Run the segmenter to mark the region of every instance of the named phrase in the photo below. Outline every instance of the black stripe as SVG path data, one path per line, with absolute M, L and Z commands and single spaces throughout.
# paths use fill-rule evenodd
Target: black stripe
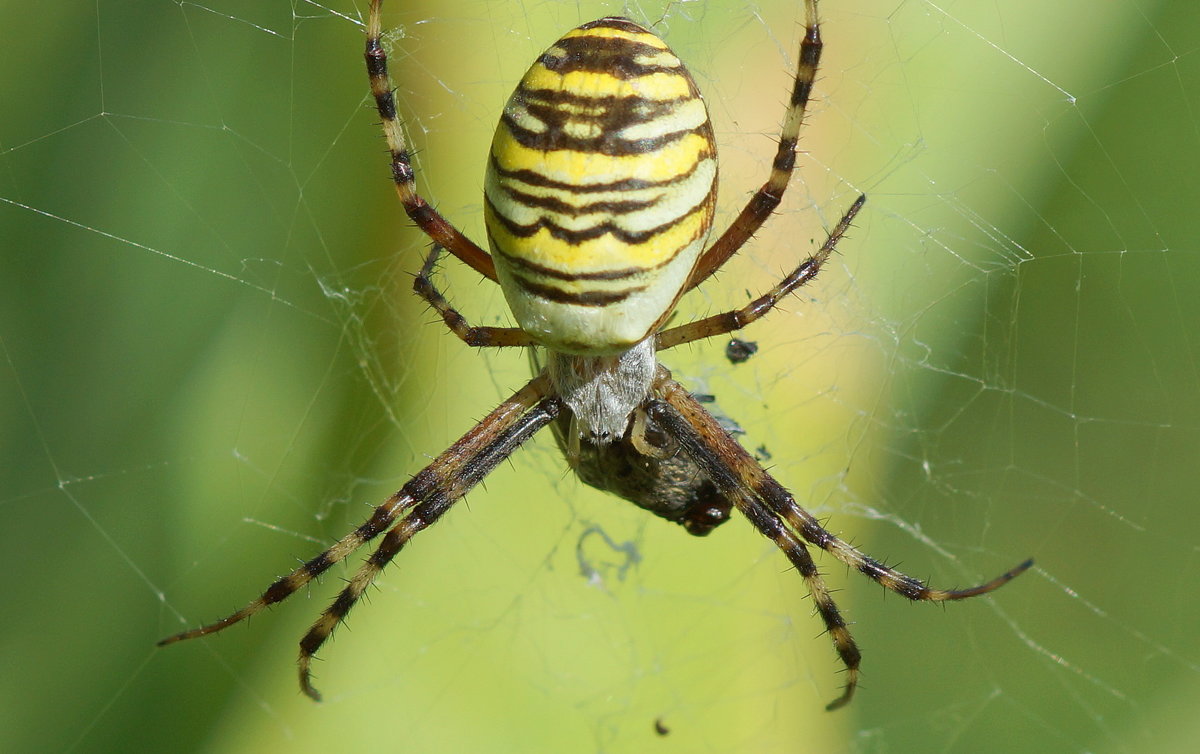
M 501 178 L 519 181 L 533 186 L 568 191 L 576 194 L 633 191 L 655 188 L 665 188 L 688 179 L 702 162 L 713 157 L 712 151 L 704 151 L 699 154 L 698 158 L 688 171 L 661 181 L 649 181 L 641 179 L 623 179 L 605 183 L 585 184 L 569 183 L 552 179 L 541 173 L 526 169 L 508 170 L 501 167 L 494 152 L 489 154 L 490 168 Z
M 781 138 L 778 147 L 772 166 L 774 170 L 787 172 L 789 173 L 793 170 L 795 163 L 795 151 L 797 143 L 796 138 Z
M 700 202 L 668 222 L 645 231 L 637 232 L 622 230 L 611 222 L 605 222 L 583 230 L 572 230 L 563 228 L 544 217 L 529 225 L 521 225 L 502 214 L 485 194 L 485 201 L 491 209 L 493 214 L 504 226 L 511 235 L 521 238 L 529 238 L 544 228 L 556 239 L 575 245 L 601 237 L 607 234 L 629 245 L 639 245 L 658 235 L 668 231 L 680 222 L 702 210 L 712 201 L 713 192 L 711 189 Z M 708 231 L 706 226 L 702 231 Z
M 323 631 L 319 631 L 314 627 L 308 631 L 299 644 L 302 656 L 313 656 L 328 637 L 329 633 Z
M 351 593 L 348 587 L 337 596 L 332 604 L 326 612 L 330 615 L 336 618 L 339 623 L 344 620 L 356 603 L 358 595 Z M 331 634 L 325 633 L 321 638 L 326 638 Z
M 829 543 L 835 539 L 832 535 L 815 521 L 809 520 L 805 520 L 797 527 L 800 533 L 806 540 L 822 549 L 828 549 Z M 778 490 L 783 490 L 782 486 L 777 484 Z M 772 493 L 777 492 L 773 488 Z
M 886 576 L 890 575 L 890 570 L 881 563 L 867 556 L 863 556 L 858 564 L 857 569 L 860 573 L 868 577 L 877 582 Z
M 617 291 L 588 291 L 577 293 L 569 292 L 550 286 L 538 285 L 518 275 L 514 278 L 522 288 L 531 294 L 552 302 L 587 307 L 603 307 L 623 301 L 631 295 L 642 292 L 645 288 L 643 285 Z
M 637 62 L 637 57 L 670 54 L 669 50 L 620 38 L 599 38 L 590 36 L 560 39 L 555 45 L 540 56 L 538 61 L 549 70 L 562 74 L 573 72 L 591 72 L 607 74 L 619 79 L 630 79 L 660 73 L 674 73 L 686 75 L 682 64 L 672 66 L 648 65 Z M 694 88 L 689 79 L 689 87 Z M 581 28 L 596 28 L 587 26 Z
M 303 567 L 304 571 L 311 577 L 314 578 L 320 575 L 333 565 L 333 561 L 327 551 L 325 551 L 306 562 Z
M 790 103 L 792 107 L 798 107 L 806 105 L 810 97 L 813 86 L 813 80 L 806 78 L 803 80 L 797 79 L 793 89 Z
M 519 268 L 522 272 L 514 271 L 516 275 L 523 278 L 528 277 L 521 272 L 535 276 L 546 277 L 566 282 L 591 281 L 617 281 L 642 274 L 654 268 L 633 267 L 621 269 L 579 273 L 566 273 L 556 269 L 542 265 L 499 251 L 498 253 L 514 268 Z M 674 259 L 674 255 L 662 265 L 666 264 Z
M 646 201 L 598 201 L 576 206 L 553 196 L 542 196 L 526 193 L 511 187 L 506 183 L 500 183 L 501 187 L 507 195 L 517 202 L 525 206 L 546 209 L 559 214 L 575 217 L 588 214 L 605 213 L 612 215 L 620 215 L 648 209 L 659 203 L 662 196 Z
M 381 118 L 386 121 L 392 121 L 397 119 L 397 112 L 394 98 L 391 91 L 375 96 L 376 106 Z
M 386 77 L 388 73 L 387 66 L 387 57 L 382 48 L 380 37 L 372 37 L 367 41 L 366 51 L 364 55 L 369 78 L 373 79 Z
M 836 605 L 832 600 L 827 597 L 823 599 L 815 597 L 814 601 L 817 609 L 826 625 L 829 630 L 840 629 L 845 629 L 846 625 L 845 621 Z M 841 643 L 835 637 L 835 643 L 839 648 L 839 653 L 841 653 Z M 847 648 L 854 647 L 851 639 Z M 849 657 L 855 657 L 857 653 L 849 653 Z M 848 659 L 846 661 L 847 666 L 852 664 Z M 814 577 L 816 577 L 816 572 L 814 568 Z M 847 655 L 843 655 L 844 659 Z
M 805 38 L 801 44 L 800 57 L 800 67 L 805 68 L 814 69 L 818 66 L 823 47 L 823 43 L 820 36 L 820 31 L 818 25 L 806 26 L 806 31 Z
M 631 124 L 652 121 L 676 109 L 679 104 L 698 98 L 695 94 L 670 99 L 656 100 L 633 94 L 626 96 L 583 94 L 560 89 L 542 89 L 529 87 L 522 81 L 514 93 L 527 108 L 538 113 L 545 112 L 547 121 L 560 122 L 569 118 L 583 118 L 594 119 L 600 122 L 614 122 Z M 588 116 L 570 112 L 571 108 L 594 110 L 603 108 L 602 116 Z M 564 115 L 556 121 L 552 120 L 560 110 Z
M 506 112 L 502 117 L 502 123 L 516 141 L 524 147 L 541 151 L 552 151 L 565 150 L 614 156 L 625 156 L 639 154 L 649 154 L 660 150 L 693 134 L 700 134 L 711 144 L 711 126 L 707 120 L 696 127 L 658 134 L 646 138 L 626 139 L 620 137 L 620 130 L 630 124 L 622 123 L 605 124 L 597 123 L 599 134 L 593 137 L 582 137 L 571 134 L 558 125 L 550 124 L 546 131 L 538 132 L 524 129 Z
M 268 605 L 277 603 L 285 599 L 296 591 L 300 587 L 292 583 L 293 577 L 289 575 L 279 579 L 266 589 L 260 600 L 263 604 Z

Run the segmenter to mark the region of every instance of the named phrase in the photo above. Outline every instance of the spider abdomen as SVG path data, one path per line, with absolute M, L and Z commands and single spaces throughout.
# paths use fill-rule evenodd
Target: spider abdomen
M 705 105 L 688 71 L 660 38 L 626 18 L 605 18 L 574 29 L 547 50 L 529 70 L 506 105 L 492 144 L 485 185 L 485 219 L 498 277 L 519 326 L 550 349 L 579 354 L 618 353 L 645 339 L 667 318 L 689 278 L 712 225 L 717 169 L 712 130 Z

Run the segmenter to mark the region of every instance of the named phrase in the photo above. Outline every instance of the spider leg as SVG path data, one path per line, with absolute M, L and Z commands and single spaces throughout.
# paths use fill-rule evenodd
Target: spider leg
M 805 580 L 817 612 L 821 617 L 832 640 L 835 649 L 846 669 L 846 682 L 841 696 L 827 705 L 826 709 L 830 711 L 840 708 L 849 702 L 857 687 L 861 660 L 861 652 L 851 634 L 846 622 L 816 566 L 804 542 L 785 526 L 779 517 L 753 496 L 738 487 L 734 492 L 729 492 L 739 510 L 747 517 L 759 532 L 771 539 L 780 549 Z
M 785 526 L 783 521 L 741 483 L 730 459 L 726 458 L 725 443 L 737 444 L 708 412 L 679 384 L 668 379 L 661 384 L 659 393 L 665 400 L 652 400 L 645 409 L 652 419 L 678 441 L 684 452 L 691 456 L 718 488 L 760 532 L 774 542 L 803 577 L 847 674 L 843 695 L 826 707 L 831 711 L 848 703 L 857 687 L 861 654 L 842 615 L 803 541 Z
M 300 642 L 299 677 L 301 688 L 312 700 L 319 701 L 320 695 L 311 683 L 311 663 L 313 656 L 328 639 L 380 572 L 414 535 L 433 524 L 458 500 L 522 444 L 554 419 L 560 411 L 561 403 L 557 397 L 543 400 L 495 436 L 493 440 L 471 457 L 460 459 L 457 465 L 440 474 L 430 473 L 424 501 L 417 505 L 385 535 L 379 546 L 363 564 L 333 602 L 316 621 Z
M 738 330 L 757 320 L 769 312 L 787 295 L 814 278 L 820 271 L 866 201 L 865 195 L 860 195 L 840 219 L 818 251 L 805 260 L 786 277 L 769 291 L 742 308 L 714 315 L 665 330 L 658 335 L 657 348 L 661 350 Z
M 504 402 L 396 492 L 376 508 L 368 520 L 329 548 L 270 585 L 260 597 L 222 620 L 164 638 L 158 642 L 158 647 L 215 633 L 243 620 L 287 598 L 354 551 L 390 527 L 405 510 L 438 494 L 444 486 L 444 480 L 458 472 L 464 465 L 469 472 L 509 432 L 549 390 L 548 380 L 540 375 Z
M 795 150 L 816 74 L 823 46 L 821 39 L 815 0 L 805 0 L 806 31 L 800 47 L 794 83 L 784 123 L 768 180 L 752 197 L 736 219 L 702 255 L 693 271 L 685 290 L 694 288 L 714 273 L 748 241 L 778 206 L 787 187 L 795 166 Z
M 1034 560 L 1028 559 L 986 583 L 963 589 L 948 590 L 930 587 L 920 580 L 904 574 L 879 562 L 826 530 L 811 514 L 796 503 L 794 497 L 760 467 L 745 476 L 773 510 L 780 515 L 809 542 L 829 553 L 850 567 L 875 581 L 882 586 L 913 601 L 955 601 L 992 592 L 1032 566 Z
M 392 83 L 387 69 L 387 55 L 382 46 L 380 8 L 382 0 L 372 0 L 369 11 L 365 55 L 366 65 L 372 91 L 390 153 L 392 174 L 397 193 L 404 209 L 412 221 L 436 243 L 441 245 L 462 261 L 493 282 L 497 281 L 494 265 L 490 255 L 469 239 L 431 207 L 416 190 L 415 176 L 403 131 L 398 119 Z
M 695 426 L 720 430 L 720 436 L 714 436 L 709 445 L 721 460 L 730 463 L 740 485 L 751 490 L 806 540 L 888 589 L 914 601 L 953 601 L 980 595 L 995 590 L 1033 565 L 1031 558 L 988 582 L 967 589 L 948 590 L 929 587 L 923 582 L 884 565 L 828 531 L 807 511 L 796 502 L 793 496 L 760 465 L 731 437 L 719 425 L 688 392 L 676 383 L 672 383 L 677 389 L 669 391 L 665 398 Z
M 775 521 L 780 517 L 803 538 L 889 589 L 915 601 L 944 601 L 964 599 L 989 592 L 1008 582 L 1033 564 L 1030 559 L 985 584 L 962 590 L 934 589 L 915 579 L 883 565 L 825 530 L 814 517 L 798 505 L 791 494 L 762 468 L 683 387 L 662 374 L 656 384 L 656 392 L 663 400 L 653 400 L 645 407 L 648 415 L 679 441 L 681 446 L 697 463 L 724 494 L 732 499 L 762 532 L 773 539 L 792 558 L 789 541 L 779 537 L 772 524 L 756 512 L 752 517 L 751 508 L 743 499 L 748 497 L 754 502 L 762 501 Z M 814 590 L 814 598 L 848 672 L 846 692 L 828 708 L 835 709 L 848 702 L 857 681 L 858 652 L 831 600 Z M 793 559 L 810 585 L 820 579 L 813 568 L 811 576 Z
M 420 272 L 415 279 L 413 287 L 414 291 L 436 311 L 453 334 L 469 346 L 476 347 L 515 347 L 537 345 L 536 341 L 520 328 L 508 327 L 472 326 L 449 302 L 437 288 L 432 277 L 442 247 L 435 243 L 431 249 Z

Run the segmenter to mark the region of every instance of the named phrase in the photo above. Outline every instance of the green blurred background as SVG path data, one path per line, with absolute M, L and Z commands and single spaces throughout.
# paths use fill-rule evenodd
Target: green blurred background
M 156 651 L 156 638 L 227 613 L 344 532 L 526 377 L 523 354 L 474 354 L 444 332 L 407 290 L 425 244 L 396 205 L 361 63 L 363 2 L 78 0 L 0 5 L 0 519 L 4 617 L 0 625 L 0 750 L 777 752 L 1194 750 L 1200 697 L 1200 514 L 1200 261 L 1195 203 L 1200 193 L 1200 11 L 1191 0 L 1094 2 L 825 0 L 825 57 L 797 179 L 778 217 L 727 273 L 686 302 L 681 318 L 728 308 L 767 286 L 813 244 L 860 190 L 871 194 L 866 210 L 822 279 L 747 336 L 762 346 L 751 363 L 731 369 L 716 342 L 668 358 L 680 379 L 716 396 L 801 501 L 869 551 L 944 586 L 979 582 L 1032 555 L 1037 568 L 991 597 L 945 607 L 911 606 L 830 562 L 823 564 L 865 652 L 863 690 L 848 711 L 824 713 L 842 680 L 799 577 L 741 520 L 701 541 L 567 479 L 548 436 L 532 444 L 401 555 L 317 665 L 326 703 L 313 706 L 295 690 L 295 644 L 348 572 L 217 638 Z M 564 30 L 601 15 L 623 13 L 656 27 L 691 66 L 710 103 L 722 147 L 722 217 L 727 220 L 765 175 L 801 27 L 798 2 L 394 2 L 387 10 L 398 93 L 426 195 L 478 240 L 483 154 L 500 106 L 528 63 Z M 447 262 L 450 294 L 476 322 L 507 323 L 499 292 Z

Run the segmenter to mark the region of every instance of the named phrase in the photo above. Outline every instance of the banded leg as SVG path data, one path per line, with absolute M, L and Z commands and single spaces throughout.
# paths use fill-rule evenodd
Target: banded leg
M 800 47 L 794 83 L 784 123 L 768 180 L 752 197 L 736 219 L 704 253 L 698 261 L 685 290 L 694 288 L 714 273 L 747 242 L 779 205 L 794 170 L 796 146 L 815 78 L 823 46 L 817 14 L 817 0 L 805 0 L 806 31 Z
M 257 599 L 222 620 L 164 638 L 158 642 L 158 647 L 215 633 L 256 614 L 264 608 L 282 601 L 296 592 L 354 551 L 393 525 L 401 513 L 437 493 L 446 478 L 455 474 L 464 466 L 469 467 L 514 426 L 549 390 L 548 380 L 540 375 L 508 399 L 374 510 L 367 521 L 326 550 L 275 582 Z
M 498 281 L 491 256 L 464 235 L 426 202 L 416 191 L 415 176 L 403 131 L 398 119 L 393 86 L 388 72 L 387 57 L 381 43 L 382 28 L 380 14 L 381 0 L 372 0 L 369 10 L 365 58 L 372 91 L 390 153 L 392 174 L 397 193 L 404 209 L 412 221 L 436 243 L 441 245 L 462 261 L 493 282 Z
M 954 601 L 984 594 L 995 590 L 1032 566 L 1034 560 L 1028 559 L 988 582 L 964 589 L 947 590 L 930 587 L 918 579 L 906 575 L 872 558 L 822 527 L 815 517 L 796 503 L 794 497 L 767 473 L 760 468 L 745 476 L 747 483 L 754 485 L 771 509 L 780 515 L 806 540 L 829 553 L 848 566 L 870 578 L 882 586 L 913 601 L 928 601 L 933 602 Z
M 827 705 L 826 709 L 830 711 L 836 710 L 849 702 L 858 684 L 859 668 L 861 661 L 861 652 L 852 636 L 844 618 L 819 572 L 805 543 L 785 526 L 778 516 L 756 498 L 735 486 L 729 494 L 738 508 L 760 532 L 776 544 L 805 580 L 817 612 L 820 616 L 833 642 L 835 650 L 846 669 L 846 681 L 842 695 Z
M 995 590 L 1029 568 L 1034 561 L 1027 560 L 992 580 L 980 585 L 964 589 L 948 590 L 929 587 L 921 581 L 886 566 L 840 539 L 821 526 L 815 517 L 798 504 L 790 493 L 758 464 L 737 442 L 721 429 L 719 425 L 683 387 L 672 382 L 673 388 L 669 388 L 664 396 L 706 439 L 712 434 L 708 449 L 732 467 L 741 486 L 752 491 L 807 541 L 827 552 L 848 566 L 872 579 L 884 587 L 913 601 L 954 601 L 980 595 Z
M 301 640 L 298 664 L 300 685 L 305 694 L 315 701 L 320 701 L 320 695 L 311 682 L 311 664 L 313 656 L 331 635 L 377 576 L 413 536 L 433 524 L 457 501 L 522 444 L 553 420 L 560 411 L 561 403 L 559 398 L 546 398 L 497 436 L 476 454 L 441 476 L 430 474 L 430 487 L 425 499 L 387 533 L 377 548 L 355 574 L 331 605 L 326 609 Z
M 800 536 L 886 588 L 915 601 L 953 601 L 987 593 L 1007 583 L 1033 564 L 1028 560 L 985 584 L 961 590 L 936 589 L 882 564 L 825 530 L 813 516 L 797 504 L 792 495 L 767 473 L 682 386 L 663 376 L 658 383 L 655 390 L 667 403 L 653 402 L 647 408 L 648 415 L 678 437 L 682 446 L 724 494 L 736 500 L 738 496 L 751 496 L 762 501 L 771 512 L 786 521 Z M 818 602 L 818 607 L 830 628 L 839 652 L 851 673 L 844 696 L 832 703 L 831 708 L 840 707 L 849 700 L 857 675 L 843 651 L 840 639 Z
M 420 272 L 414 281 L 413 290 L 438 313 L 451 332 L 469 346 L 476 347 L 515 347 L 537 345 L 536 341 L 520 328 L 473 326 L 455 309 L 437 288 L 432 279 L 433 272 L 442 247 L 435 243 L 431 249 Z
M 722 455 L 721 438 L 737 444 L 706 411 L 687 394 L 688 401 L 700 411 L 697 417 L 685 414 L 672 398 L 674 392 L 688 394 L 679 384 L 669 380 L 663 396 L 667 401 L 653 400 L 646 406 L 648 415 L 678 441 L 682 449 L 694 460 L 717 487 L 762 534 L 774 542 L 803 577 L 822 620 L 848 675 L 843 695 L 826 707 L 831 711 L 849 702 L 857 685 L 861 654 L 843 617 L 803 541 L 785 526 L 779 517 L 741 484 L 733 468 Z
M 773 309 L 784 297 L 814 278 L 820 271 L 866 201 L 865 195 L 860 195 L 842 217 L 819 250 L 803 262 L 768 292 L 741 308 L 708 317 L 665 330 L 658 335 L 657 348 L 661 350 L 738 330 L 757 320 Z

